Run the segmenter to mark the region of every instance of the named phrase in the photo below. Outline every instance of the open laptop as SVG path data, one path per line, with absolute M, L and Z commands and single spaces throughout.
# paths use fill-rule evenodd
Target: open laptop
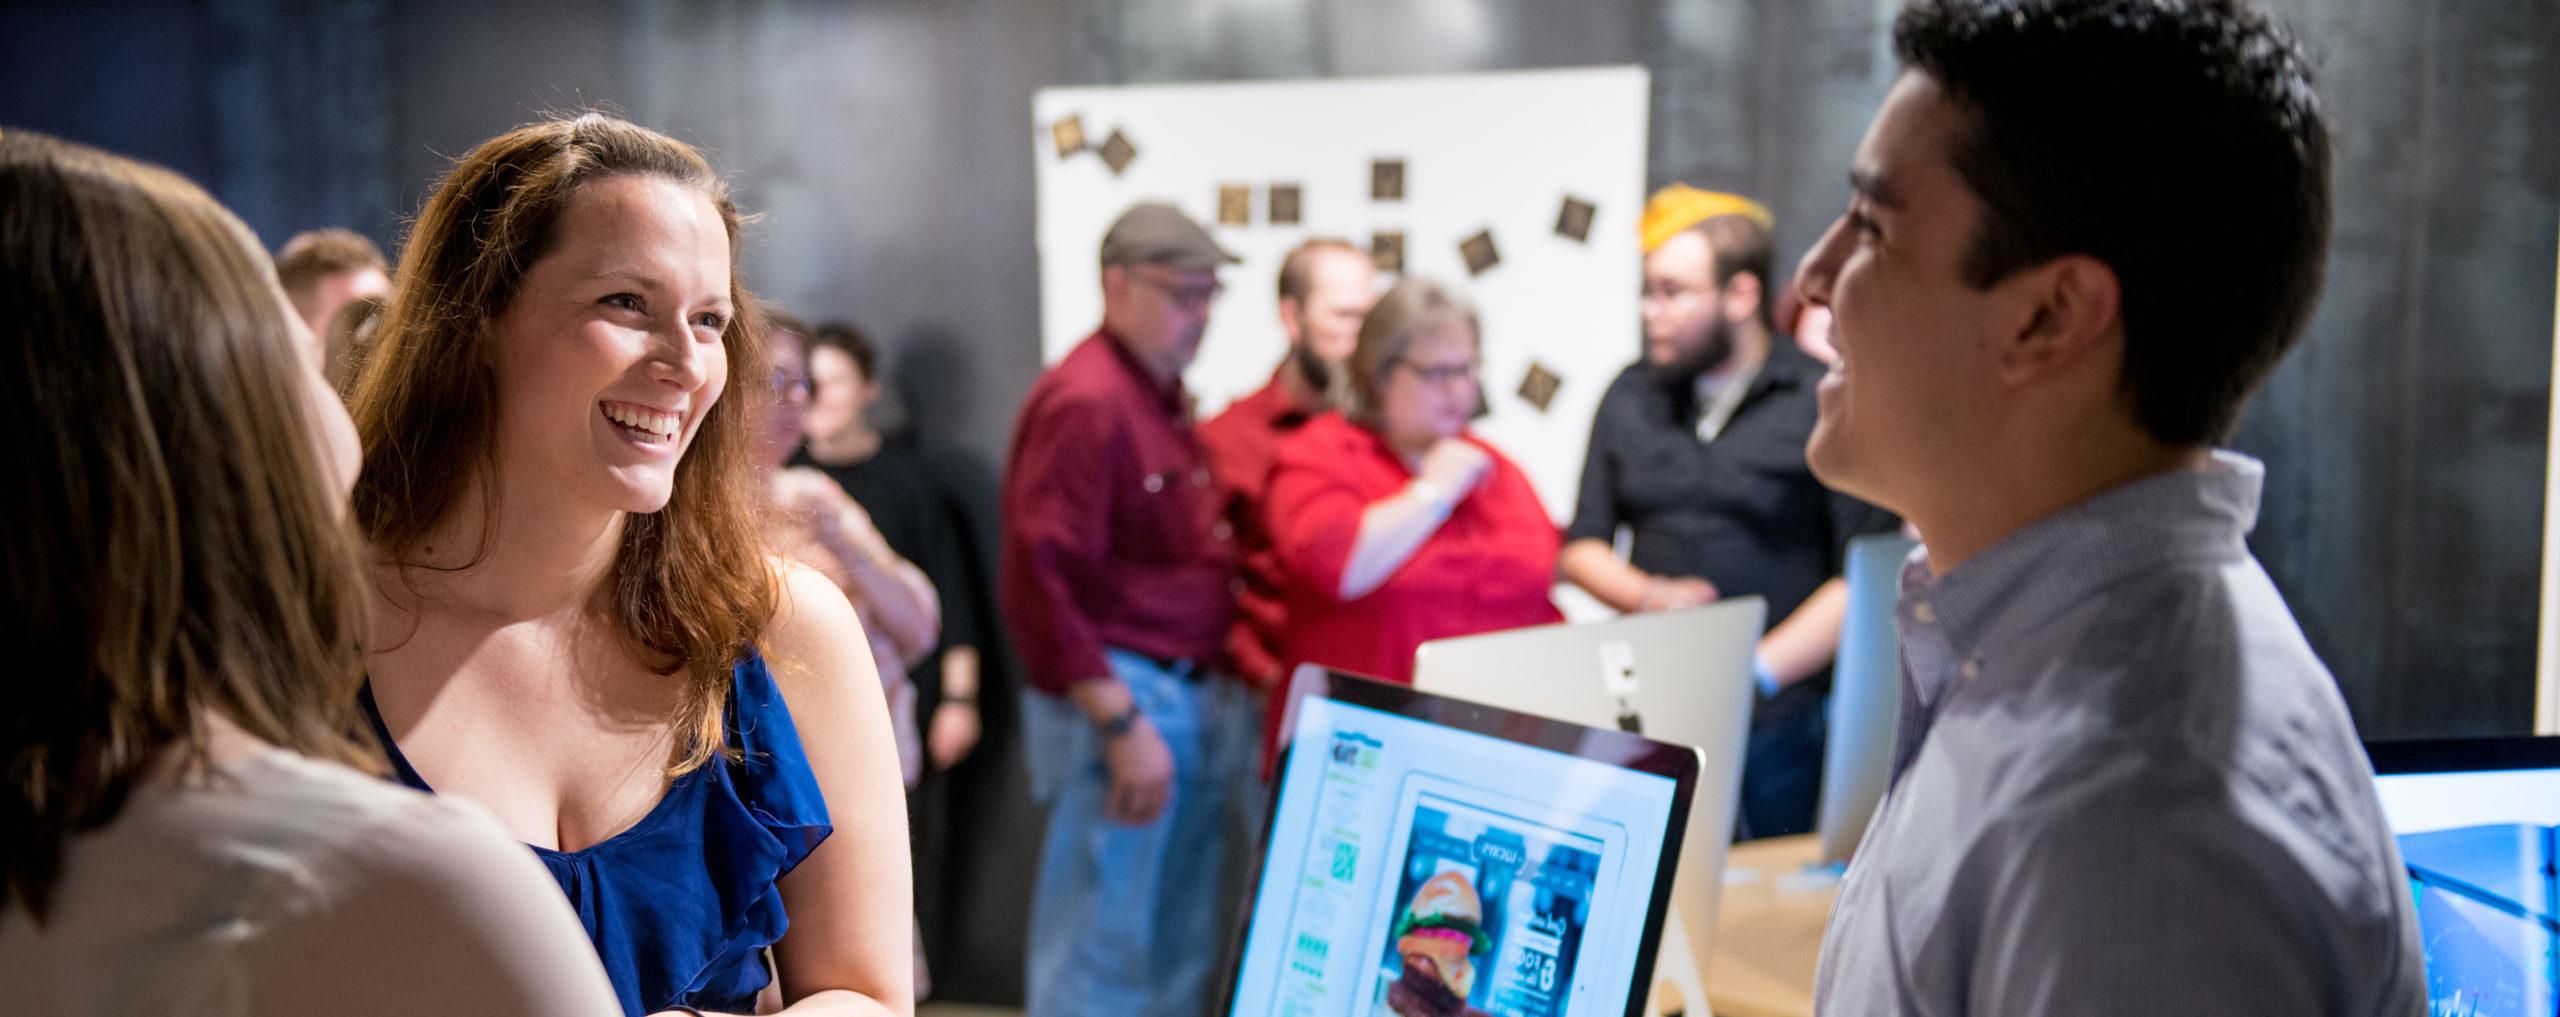
M 1649 737 L 1700 749 L 1702 766 L 1696 804 L 1691 810 L 1671 910 L 1677 922 L 1665 938 L 1662 977 L 1679 989 L 1678 998 L 1704 1001 L 1703 977 L 1713 943 L 1725 857 L 1731 839 L 1753 700 L 1750 660 L 1765 623 L 1765 602 L 1749 596 L 1682 611 L 1635 615 L 1579 625 L 1550 625 L 1426 643 L 1417 652 L 1415 684 L 1420 689 L 1591 726 L 1639 729 Z
M 1834 666 L 1818 823 L 1822 861 L 1836 863 L 1849 861 L 1889 783 L 1901 693 L 1899 652 L 1896 624 L 1900 572 L 1917 542 L 1896 532 L 1858 537 L 1848 544 L 1844 569 L 1847 594 L 1843 631 Z
M 1241 957 L 1224 1012 L 1233 1017 L 1387 1017 L 1470 1010 L 1496 1014 L 1637 1015 L 1650 974 L 1699 773 L 1697 752 L 1612 729 L 1596 729 L 1307 667 L 1293 679 L 1284 754 Z
M 2560 1006 L 2560 880 L 2554 879 L 2555 827 L 2560 827 L 2560 736 L 2368 742 L 2382 808 L 2399 842 L 2422 929 L 2431 1013 L 2550 1017 Z

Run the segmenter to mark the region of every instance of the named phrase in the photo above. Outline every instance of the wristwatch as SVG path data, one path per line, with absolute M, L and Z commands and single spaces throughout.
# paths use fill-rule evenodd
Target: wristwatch
M 1133 701 L 1124 712 L 1098 723 L 1098 728 L 1107 741 L 1115 741 L 1130 732 L 1143 715 L 1142 709 Z

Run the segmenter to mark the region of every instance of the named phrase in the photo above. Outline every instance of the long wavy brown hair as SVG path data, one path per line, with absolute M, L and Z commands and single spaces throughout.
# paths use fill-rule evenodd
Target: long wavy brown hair
M 0 300 L 14 337 L 0 366 L 0 460 L 17 464 L 0 503 L 0 643 L 13 658 L 0 723 L 0 907 L 19 902 L 40 921 L 48 914 L 70 837 L 113 820 L 140 778 L 175 755 L 186 773 L 210 772 L 208 713 L 276 746 L 380 772 L 380 758 L 355 709 L 363 619 L 357 543 L 314 447 L 309 381 L 267 260 L 251 232 L 198 187 L 165 170 L 21 130 L 0 132 Z
M 641 664 L 688 683 L 676 717 L 671 776 L 691 771 L 720 751 L 732 669 L 769 624 L 778 601 L 777 583 L 760 544 L 753 475 L 754 414 L 767 374 L 763 319 L 737 268 L 741 218 L 720 177 L 692 147 L 607 114 L 591 113 L 529 124 L 487 141 L 463 157 L 435 189 L 414 224 L 350 399 L 365 458 L 354 496 L 355 516 L 379 561 L 407 571 L 433 567 L 418 557 L 427 539 L 477 500 L 479 543 L 461 569 L 479 564 L 489 549 L 500 476 L 493 324 L 516 295 L 529 268 L 556 246 L 560 214 L 582 186 L 628 174 L 663 178 L 706 195 L 718 209 L 731 244 L 733 318 L 723 335 L 730 387 L 711 407 L 675 472 L 671 502 L 658 512 L 628 516 L 606 584 L 596 592 L 596 608 L 615 625 Z

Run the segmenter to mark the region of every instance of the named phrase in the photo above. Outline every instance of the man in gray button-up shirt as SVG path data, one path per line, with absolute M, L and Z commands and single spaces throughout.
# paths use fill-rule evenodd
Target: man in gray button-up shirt
M 2332 680 L 2243 542 L 2255 519 L 2262 469 L 2251 459 L 2215 451 L 2251 391 L 2298 336 L 2317 293 L 2330 220 L 2327 134 L 2299 52 L 2288 36 L 2239 0 L 1924 0 L 1897 20 L 1894 43 L 1906 67 L 1854 157 L 1852 205 L 1799 268 L 1803 296 L 1834 309 L 1841 364 L 1825 381 L 1808 460 L 1828 485 L 1902 513 L 1926 539 L 1903 576 L 1904 695 L 1892 785 L 1841 888 L 1818 970 L 1818 1011 L 1835 1015 L 2251 1014 L 2416 1015 L 2426 1006 L 2414 909 L 2353 728 Z

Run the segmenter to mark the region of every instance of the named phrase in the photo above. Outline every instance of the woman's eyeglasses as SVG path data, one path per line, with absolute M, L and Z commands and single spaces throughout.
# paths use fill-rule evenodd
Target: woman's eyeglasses
M 1411 372 L 1424 382 L 1433 385 L 1444 386 L 1462 381 L 1473 382 L 1478 379 L 1481 366 L 1479 361 L 1472 359 L 1460 362 L 1437 365 L 1423 365 L 1407 359 L 1399 358 L 1395 363 Z
M 812 393 L 812 379 L 807 373 L 777 369 L 773 372 L 772 379 L 773 391 L 779 396 L 787 397 L 795 395 L 806 396 Z

